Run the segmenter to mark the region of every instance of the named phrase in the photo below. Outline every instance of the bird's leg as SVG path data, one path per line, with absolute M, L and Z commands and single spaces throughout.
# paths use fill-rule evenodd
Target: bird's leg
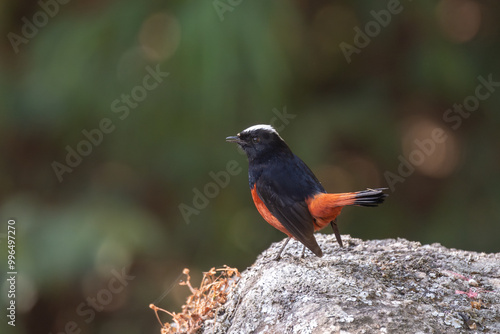
M 301 258 L 304 258 L 305 256 L 305 251 L 306 247 L 304 244 L 303 247 Z
M 330 222 L 330 223 L 332 227 L 338 243 L 339 243 L 340 247 L 343 247 L 343 243 L 339 232 L 338 227 L 336 221 L 337 223 L 337 217 L 336 219 Z
M 273 259 L 277 261 L 278 260 L 281 258 L 281 255 L 283 251 L 288 243 L 290 241 L 291 237 L 288 237 L 285 241 L 283 245 L 280 249 L 277 255 L 277 256 Z

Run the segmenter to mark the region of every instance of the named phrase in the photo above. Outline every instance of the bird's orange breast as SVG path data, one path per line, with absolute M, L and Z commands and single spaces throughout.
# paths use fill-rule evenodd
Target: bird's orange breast
M 257 193 L 256 187 L 255 184 L 251 190 L 252 198 L 256 207 L 258 211 L 265 220 L 271 225 L 277 229 L 291 237 L 293 237 L 279 221 L 268 209 Z

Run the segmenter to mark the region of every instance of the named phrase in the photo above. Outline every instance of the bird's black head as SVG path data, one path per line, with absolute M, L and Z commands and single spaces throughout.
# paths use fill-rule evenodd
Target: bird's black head
M 279 154 L 291 154 L 291 151 L 275 129 L 269 125 L 254 125 L 242 131 L 235 136 L 227 137 L 226 142 L 235 142 L 244 150 L 250 162 L 256 159 L 266 159 Z

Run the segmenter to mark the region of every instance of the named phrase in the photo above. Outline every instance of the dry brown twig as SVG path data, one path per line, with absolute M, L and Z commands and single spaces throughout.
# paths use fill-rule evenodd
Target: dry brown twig
M 183 274 L 186 275 L 186 279 L 178 284 L 185 285 L 190 289 L 192 295 L 187 298 L 186 304 L 182 306 L 182 313 L 169 312 L 150 303 L 149 307 L 155 311 L 156 316 L 162 327 L 161 334 L 182 333 L 195 333 L 200 327 L 204 320 L 212 319 L 215 315 L 215 310 L 226 302 L 228 293 L 232 290 L 237 283 L 240 276 L 239 271 L 235 268 L 231 268 L 226 265 L 222 268 L 215 269 L 215 267 L 204 273 L 201 283 L 199 288 L 195 288 L 191 285 L 189 271 L 187 268 L 183 270 Z M 158 310 L 169 314 L 172 318 L 172 322 L 162 323 L 158 314 Z

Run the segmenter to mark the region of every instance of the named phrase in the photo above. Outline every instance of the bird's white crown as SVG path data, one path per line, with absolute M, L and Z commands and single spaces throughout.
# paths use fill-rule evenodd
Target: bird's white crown
M 262 130 L 267 131 L 271 133 L 275 133 L 278 134 L 278 133 L 271 125 L 261 124 L 257 124 L 259 125 L 254 125 L 242 131 L 241 133 L 247 133 L 258 130 Z

